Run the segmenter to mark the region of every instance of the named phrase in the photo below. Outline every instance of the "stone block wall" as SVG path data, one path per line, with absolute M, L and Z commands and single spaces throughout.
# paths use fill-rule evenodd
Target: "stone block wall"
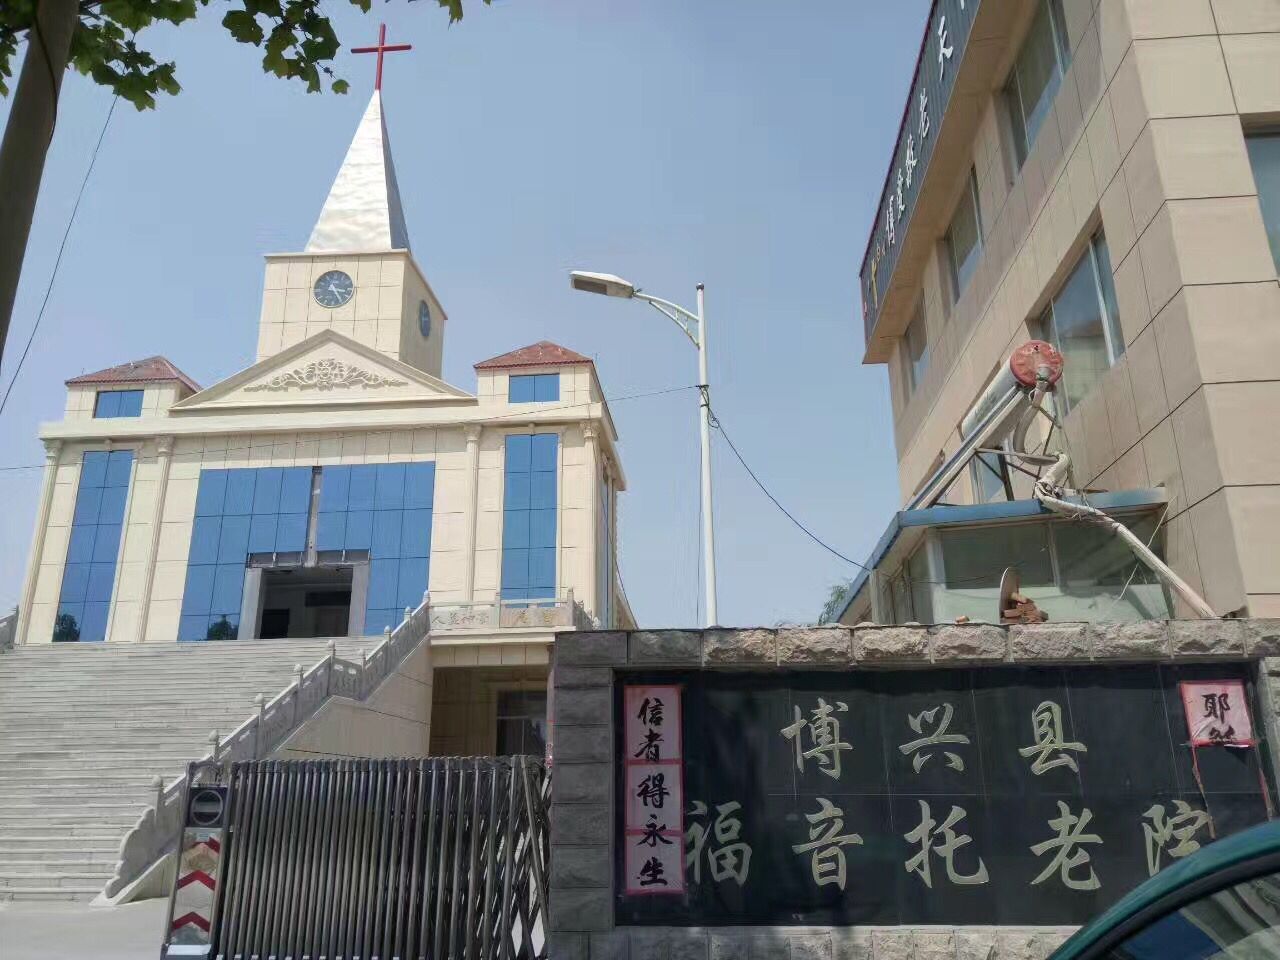
M 1280 620 L 1179 621 L 1095 624 L 1066 623 L 1002 626 L 982 623 L 890 627 L 871 625 L 782 629 L 724 629 L 558 634 L 553 653 L 552 698 L 554 748 L 551 807 L 551 955 L 557 960 L 886 960 L 902 957 L 989 960 L 1034 960 L 1048 956 L 1072 931 L 1065 927 L 1022 927 L 614 927 L 615 778 L 613 684 L 630 670 L 834 671 L 971 667 L 989 664 L 1185 663 L 1199 661 L 1259 661 L 1280 655 Z M 1267 737 L 1274 737 L 1278 677 L 1261 668 L 1258 674 Z

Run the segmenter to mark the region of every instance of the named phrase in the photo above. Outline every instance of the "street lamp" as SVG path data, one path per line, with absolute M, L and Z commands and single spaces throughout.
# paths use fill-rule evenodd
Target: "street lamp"
M 573 290 L 646 302 L 674 322 L 684 333 L 698 350 L 700 403 L 701 483 L 704 576 L 706 596 L 706 627 L 718 626 L 712 493 L 710 431 L 711 419 L 707 351 L 707 330 L 704 309 L 704 287 L 700 282 L 696 289 L 696 314 L 672 302 L 646 294 L 633 284 L 615 275 L 572 270 L 570 277 Z

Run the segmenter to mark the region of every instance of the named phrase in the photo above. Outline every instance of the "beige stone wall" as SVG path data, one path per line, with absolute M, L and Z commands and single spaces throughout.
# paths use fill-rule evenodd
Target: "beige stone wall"
M 142 417 L 162 416 L 181 396 L 189 395 L 190 391 L 176 383 L 136 383 L 121 382 L 117 383 L 77 386 L 69 387 L 64 416 L 65 420 L 93 420 L 97 393 L 101 390 L 143 390 Z
M 1245 148 L 1243 127 L 1280 115 L 1280 3 L 1264 0 L 1063 0 L 1073 60 L 1023 170 L 1014 172 L 997 93 L 986 103 L 969 152 L 929 175 L 962 178 L 972 166 L 977 175 L 985 228 L 984 256 L 966 291 L 952 304 L 940 249 L 925 268 L 921 292 L 932 351 L 929 370 L 913 393 L 905 381 L 901 345 L 890 363 L 901 495 L 907 499 L 939 458 L 959 445 L 957 423 L 1012 347 L 1036 333 L 1034 325 L 1100 226 L 1109 243 L 1126 353 L 1064 422 L 1078 483 L 1107 489 L 1162 485 L 1170 491 L 1167 550 L 1172 564 L 1221 613 L 1246 608 L 1254 616 L 1269 616 L 1280 606 L 1280 432 L 1270 428 L 1268 411 L 1280 407 L 1280 294 Z M 1017 50 L 1032 5 L 1028 1 L 995 76 L 999 87 Z
M 433 673 L 430 643 L 421 643 L 365 701 L 358 701 L 337 697 L 332 698 L 276 751 L 274 756 L 279 759 L 419 757 L 428 755 L 431 738 Z
M 444 312 L 407 251 L 342 256 L 298 254 L 268 256 L 256 359 L 261 360 L 328 328 L 439 377 L 442 336 L 446 320 Z M 348 304 L 335 308 L 322 307 L 314 298 L 313 286 L 319 275 L 338 268 L 352 277 L 356 291 Z M 417 302 L 426 298 L 432 305 L 434 327 L 430 344 L 417 335 Z
M 497 745 L 496 712 L 498 692 L 512 690 L 544 691 L 547 687 L 547 666 L 493 666 L 441 668 L 436 670 L 433 702 L 431 750 L 432 755 L 471 756 L 495 754 Z
M 508 433 L 529 431 L 528 425 L 502 422 L 483 431 L 479 444 L 477 471 L 478 486 L 474 572 L 469 574 L 470 472 L 464 425 L 413 430 L 177 437 L 164 499 L 145 634 L 139 613 L 155 516 L 159 466 L 155 440 L 116 445 L 135 448 L 135 468 L 126 509 L 126 525 L 107 640 L 111 642 L 173 641 L 177 634 L 200 471 L 204 469 L 423 461 L 435 461 L 436 477 L 429 590 L 435 602 L 492 601 L 500 585 L 504 438 Z M 571 589 L 579 599 L 588 596 L 594 584 L 594 533 L 589 519 L 594 487 L 587 465 L 582 427 L 574 425 L 552 428 L 543 425 L 539 430 L 558 429 L 561 439 L 558 584 L 561 595 Z M 38 562 L 27 642 L 49 642 L 53 629 L 84 449 L 102 449 L 102 444 L 65 443 L 59 454 L 47 532 Z M 475 582 L 469 597 L 464 589 L 470 574 Z

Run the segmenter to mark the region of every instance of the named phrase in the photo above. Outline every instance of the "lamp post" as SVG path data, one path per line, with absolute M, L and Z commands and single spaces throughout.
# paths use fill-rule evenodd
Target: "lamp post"
M 712 489 L 710 429 L 711 423 L 707 351 L 707 328 L 704 307 L 704 287 L 700 282 L 696 289 L 696 313 L 676 304 L 644 293 L 632 283 L 610 274 L 574 271 L 570 273 L 571 287 L 579 291 L 646 302 L 674 322 L 684 333 L 698 350 L 700 407 L 699 418 L 701 453 L 701 495 L 703 534 L 703 557 L 706 598 L 706 627 L 718 625 Z

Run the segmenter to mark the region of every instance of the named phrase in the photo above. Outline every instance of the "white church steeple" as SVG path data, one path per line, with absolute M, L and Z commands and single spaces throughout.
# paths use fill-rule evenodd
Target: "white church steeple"
M 438 377 L 441 371 L 443 338 L 447 317 L 412 254 L 383 112 L 381 89 L 382 54 L 410 48 L 408 44 L 387 44 L 383 27 L 376 46 L 352 50 L 379 54 L 376 86 L 303 252 L 268 255 L 257 355 L 260 361 L 329 330 Z
M 361 120 L 306 246 L 307 253 L 348 253 L 408 249 L 410 245 L 384 118 L 380 90 L 375 90 Z

